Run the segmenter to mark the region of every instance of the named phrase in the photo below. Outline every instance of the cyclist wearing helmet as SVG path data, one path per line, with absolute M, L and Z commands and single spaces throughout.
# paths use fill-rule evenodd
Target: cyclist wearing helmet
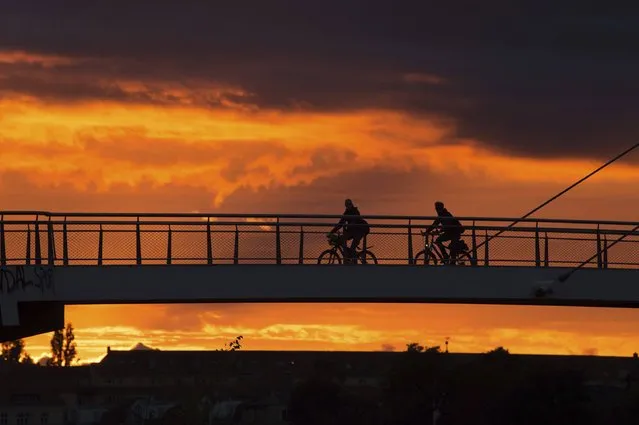
M 343 233 L 341 243 L 345 253 L 348 254 L 349 260 L 355 258 L 356 249 L 363 238 L 370 233 L 370 227 L 365 219 L 361 217 L 359 210 L 353 203 L 351 199 L 345 199 L 345 210 L 342 218 L 329 234 L 330 235 L 336 232 L 343 226 Z M 347 241 L 352 240 L 350 250 L 347 246 Z M 352 224 L 355 226 L 348 226 Z
M 443 242 L 451 241 L 449 245 L 450 252 L 450 256 L 454 262 L 457 256 L 459 247 L 463 242 L 461 240 L 461 235 L 465 230 L 461 223 L 445 208 L 443 202 L 437 201 L 435 204 L 435 208 L 438 216 L 425 232 L 429 233 L 433 228 L 440 226 L 442 229 L 442 233 L 436 238 L 435 242 L 439 247 L 444 259 L 444 263 L 447 263 L 449 259 L 449 255 L 446 248 L 443 244 Z

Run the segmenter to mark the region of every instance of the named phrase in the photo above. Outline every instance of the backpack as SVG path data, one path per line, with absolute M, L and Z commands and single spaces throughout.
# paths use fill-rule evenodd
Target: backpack
M 465 226 L 464 226 L 460 224 L 460 232 L 461 234 L 465 233 L 466 229 Z
M 454 225 L 458 227 L 460 235 L 464 233 L 466 229 L 465 226 L 463 226 L 461 222 L 455 218 L 454 219 Z

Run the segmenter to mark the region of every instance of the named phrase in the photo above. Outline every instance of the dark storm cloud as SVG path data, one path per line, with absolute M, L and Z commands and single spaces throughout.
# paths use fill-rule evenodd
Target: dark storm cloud
M 241 87 L 256 95 L 249 100 L 263 107 L 291 108 L 303 105 L 312 110 L 344 110 L 367 107 L 381 107 L 456 119 L 459 136 L 476 138 L 505 151 L 544 156 L 609 156 L 639 136 L 639 16 L 636 8 L 612 11 L 601 5 L 592 10 L 535 4 L 528 8 L 513 6 L 511 2 L 438 4 L 414 1 L 395 3 L 385 1 L 255 2 L 28 2 L 12 2 L 0 16 L 0 47 L 35 52 L 107 59 L 103 68 L 90 66 L 104 77 L 178 81 L 201 79 Z M 143 102 L 144 95 L 131 96 L 112 88 L 103 95 Z M 33 84 L 30 91 L 55 92 L 56 79 L 49 79 L 43 87 Z M 405 74 L 424 74 L 443 79 L 439 83 L 430 78 L 406 80 Z M 77 97 L 95 96 L 94 86 L 74 91 Z M 13 84 L 27 90 L 29 85 L 14 80 Z M 71 72 L 69 67 L 50 72 Z M 74 93 L 66 86 L 63 93 Z

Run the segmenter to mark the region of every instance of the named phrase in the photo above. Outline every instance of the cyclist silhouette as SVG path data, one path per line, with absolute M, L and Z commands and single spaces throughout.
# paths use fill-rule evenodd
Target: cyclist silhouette
M 435 242 L 441 250 L 444 263 L 448 263 L 451 256 L 453 265 L 463 242 L 461 240 L 461 235 L 465 230 L 461 223 L 447 210 L 441 200 L 434 203 L 438 216 L 425 232 L 428 233 L 438 226 L 441 227 L 442 231 L 435 240 Z M 450 252 L 450 258 L 446 246 L 442 242 L 450 241 L 449 248 Z
M 349 257 L 344 259 L 346 263 L 355 259 L 356 249 L 363 238 L 370 233 L 370 227 L 367 221 L 361 217 L 359 210 L 353 203 L 352 199 L 345 199 L 345 210 L 343 216 L 338 223 L 329 233 L 329 235 L 335 233 L 343 226 L 343 233 L 340 242 L 345 254 Z M 347 242 L 352 239 L 351 247 L 348 249 Z

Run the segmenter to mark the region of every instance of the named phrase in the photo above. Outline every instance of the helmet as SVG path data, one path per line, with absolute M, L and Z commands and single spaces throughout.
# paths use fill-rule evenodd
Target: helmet
M 435 207 L 436 209 L 440 209 L 444 208 L 444 203 L 440 201 L 436 201 L 435 203 Z

